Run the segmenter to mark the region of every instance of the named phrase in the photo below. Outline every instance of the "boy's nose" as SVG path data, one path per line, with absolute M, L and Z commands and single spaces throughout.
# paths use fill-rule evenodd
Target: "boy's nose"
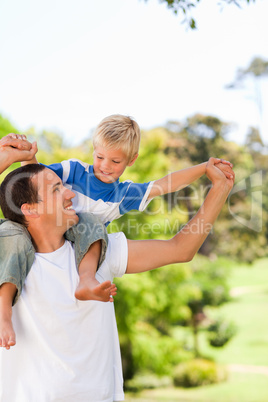
M 107 171 L 110 167 L 110 162 L 108 160 L 104 160 L 103 163 L 102 167 L 104 170 L 107 169 Z

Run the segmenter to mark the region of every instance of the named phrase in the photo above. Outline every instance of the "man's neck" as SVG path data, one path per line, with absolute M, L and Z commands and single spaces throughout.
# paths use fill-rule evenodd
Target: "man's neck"
M 44 232 L 41 230 L 36 230 L 36 228 L 34 228 L 28 227 L 28 230 L 31 236 L 36 252 L 41 253 L 49 253 L 55 251 L 61 247 L 62 247 L 65 241 L 63 234 L 59 234 L 54 232 L 52 233 Z

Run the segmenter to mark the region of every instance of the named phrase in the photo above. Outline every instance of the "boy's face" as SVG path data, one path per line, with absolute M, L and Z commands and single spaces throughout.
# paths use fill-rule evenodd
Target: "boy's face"
M 105 183 L 114 183 L 123 173 L 127 166 L 131 166 L 135 161 L 138 155 L 135 156 L 132 161 L 129 161 L 127 157 L 124 152 L 119 149 L 107 149 L 100 146 L 96 146 L 93 153 L 94 159 L 93 163 L 94 173 L 97 178 L 101 181 Z

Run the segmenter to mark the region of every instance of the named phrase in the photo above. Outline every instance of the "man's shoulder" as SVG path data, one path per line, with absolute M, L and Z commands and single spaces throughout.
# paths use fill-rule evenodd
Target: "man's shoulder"
M 112 280 L 116 277 L 121 277 L 125 274 L 127 266 L 128 252 L 128 248 L 126 236 L 123 232 L 118 232 L 116 233 L 108 234 L 108 245 L 104 262 L 97 271 L 96 278 L 101 282 L 105 280 Z
M 0 219 L 0 237 L 3 236 L 5 236 L 9 234 L 10 236 L 15 235 L 23 235 L 28 238 L 30 239 L 30 237 L 29 233 L 25 227 L 23 225 L 16 222 L 11 221 L 7 219 Z

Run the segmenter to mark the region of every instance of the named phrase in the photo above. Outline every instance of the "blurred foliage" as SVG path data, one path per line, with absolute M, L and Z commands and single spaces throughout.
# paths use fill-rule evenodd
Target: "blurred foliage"
M 124 386 L 127 391 L 135 393 L 139 392 L 145 389 L 151 389 L 163 387 L 167 387 L 172 385 L 172 382 L 169 376 L 158 376 L 152 373 L 142 371 L 144 372 L 139 373 L 133 378 L 129 380 L 125 381 L 125 382 Z
M 116 302 L 116 312 L 121 346 L 124 375 L 127 380 L 143 370 L 151 371 L 160 376 L 172 375 L 175 366 L 201 354 L 198 343 L 198 331 L 208 319 L 204 313 L 205 306 L 218 306 L 228 301 L 229 290 L 227 284 L 228 275 L 230 271 L 231 259 L 247 262 L 251 262 L 260 257 L 267 256 L 268 224 L 267 214 L 268 208 L 268 156 L 256 128 L 250 128 L 244 147 L 226 139 L 226 135 L 232 131 L 232 125 L 214 116 L 206 116 L 197 114 L 188 118 L 186 122 L 170 121 L 166 126 L 143 131 L 139 157 L 136 163 L 123 174 L 122 180 L 130 179 L 136 182 L 155 180 L 173 171 L 183 169 L 208 160 L 211 155 L 229 160 L 233 163 L 236 174 L 236 184 L 213 229 L 197 255 L 191 263 L 174 265 L 140 275 L 129 275 L 116 281 L 119 289 Z M 123 231 L 129 239 L 170 238 L 195 214 L 202 203 L 210 187 L 209 180 L 205 176 L 186 188 L 174 193 L 154 199 L 143 213 L 133 211 L 110 224 L 108 228 L 109 232 Z M 67 146 L 61 134 L 44 131 L 37 134 L 33 128 L 26 131 L 29 140 L 37 140 L 39 149 L 37 157 L 40 162 L 48 164 L 71 158 L 79 159 L 85 162 L 92 163 L 93 146 L 89 140 L 75 147 Z M 191 326 L 195 341 L 195 350 L 187 348 L 183 342 L 175 338 L 173 329 L 179 326 Z M 18 132 L 7 119 L 0 117 L 0 137 L 12 132 Z M 19 165 L 15 164 L 10 170 Z
M 1 138 L 6 135 L 10 133 L 13 133 L 17 134 L 18 132 L 18 131 L 13 125 L 7 118 L 4 118 L 0 113 L 0 138 Z
M 208 328 L 208 337 L 210 345 L 214 347 L 221 347 L 223 346 L 230 341 L 232 337 L 236 334 L 237 330 L 237 326 L 232 322 L 222 318 L 218 318 L 218 319 L 211 323 L 209 327 Z
M 222 367 L 217 366 L 214 362 L 203 359 L 197 359 L 181 364 L 175 369 L 174 376 L 174 385 L 177 386 L 188 388 L 217 383 L 223 381 L 227 380 L 227 375 L 226 370 Z

